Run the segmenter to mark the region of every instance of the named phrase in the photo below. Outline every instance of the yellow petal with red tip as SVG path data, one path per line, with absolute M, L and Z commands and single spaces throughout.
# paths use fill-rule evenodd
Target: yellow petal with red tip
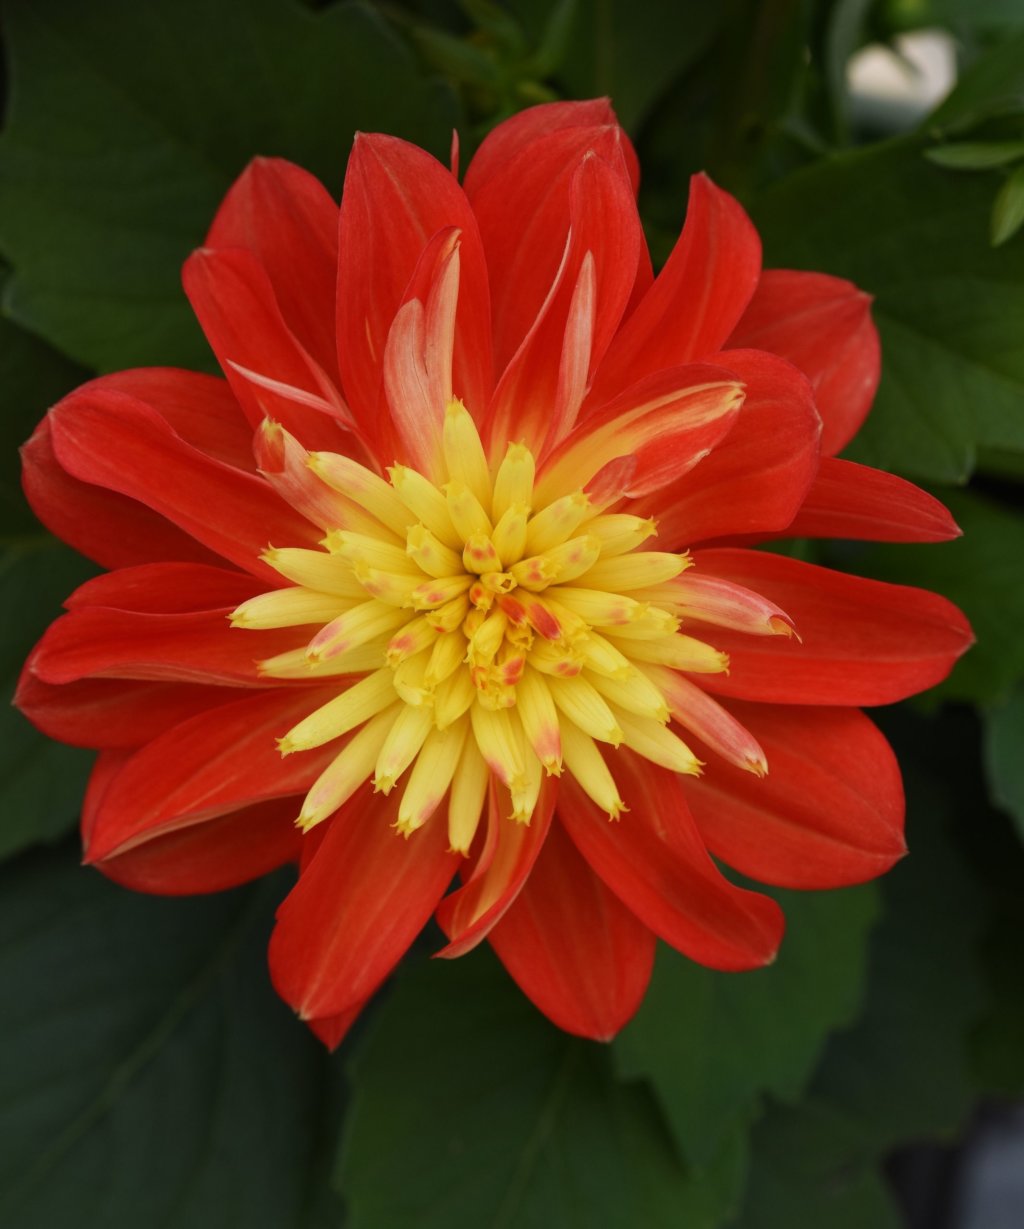
M 656 522 L 651 518 L 641 518 L 628 514 L 604 514 L 593 519 L 587 523 L 587 532 L 599 538 L 602 544 L 602 557 L 606 559 L 631 551 L 658 532 Z
M 428 735 L 417 757 L 400 803 L 396 825 L 399 832 L 407 836 L 421 827 L 433 814 L 444 798 L 460 760 L 467 733 L 467 723 L 462 722 L 443 730 L 434 729 Z
M 396 696 L 392 672 L 385 667 L 363 678 L 339 696 L 322 706 L 291 728 L 285 736 L 277 741 L 280 754 L 286 755 L 320 746 L 350 731 L 394 703 Z
M 510 443 L 496 473 L 491 503 L 491 514 L 497 521 L 515 504 L 529 509 L 532 505 L 533 487 L 535 475 L 535 460 L 529 449 L 521 443 Z
M 567 540 L 592 513 L 590 501 L 582 491 L 575 491 L 556 500 L 537 513 L 528 523 L 526 549 L 529 554 L 540 554 Z
M 491 539 L 498 554 L 503 568 L 507 569 L 522 558 L 526 546 L 529 509 L 526 504 L 511 504 L 496 522 Z
M 551 692 L 546 683 L 535 671 L 527 669 L 524 673 L 517 687 L 517 708 L 527 740 L 541 763 L 549 775 L 557 775 L 561 770 L 562 761 L 559 718 Z
M 564 765 L 595 804 L 607 813 L 610 819 L 615 820 L 627 809 L 621 799 L 612 774 L 592 739 L 571 722 L 566 720 L 561 727 L 562 756 Z
M 490 772 L 474 738 L 468 736 L 464 741 L 462 753 L 453 778 L 448 811 L 448 832 L 449 846 L 452 851 L 468 856 L 482 814 Z
M 399 626 L 409 618 L 406 612 L 383 602 L 373 599 L 351 608 L 324 626 L 310 642 L 307 648 L 307 654 L 311 661 L 327 660 L 335 657 Z
M 522 744 L 520 736 L 521 724 L 505 710 L 489 710 L 476 703 L 470 709 L 473 732 L 481 752 L 493 772 L 509 788 L 523 783 L 525 775 Z
M 691 561 L 684 555 L 659 552 L 634 552 L 597 562 L 586 575 L 583 582 L 587 587 L 615 591 L 627 591 L 657 586 L 678 576 L 691 565 Z
M 681 739 L 657 720 L 636 716 L 619 709 L 616 714 L 623 732 L 626 746 L 653 762 L 678 773 L 696 776 L 700 775 L 702 764 Z
M 309 455 L 308 463 L 313 472 L 332 488 L 358 504 L 382 525 L 401 538 L 416 518 L 391 486 L 383 479 L 352 459 L 337 453 L 315 452 Z
M 444 492 L 450 518 L 463 543 L 476 535 L 490 536 L 492 532 L 492 525 L 486 511 L 478 499 L 466 484 L 460 481 L 452 481 L 444 485 Z
M 609 636 L 613 644 L 633 660 L 670 666 L 674 669 L 697 673 L 721 673 L 728 670 L 728 656 L 702 641 L 681 633 L 649 639 L 615 641 L 614 635 Z
M 349 566 L 327 552 L 297 548 L 287 548 L 279 549 L 271 547 L 260 558 L 283 576 L 298 586 L 340 596 L 358 598 L 365 596 L 363 587 Z
M 461 547 L 462 541 L 451 521 L 445 496 L 426 478 L 417 471 L 401 465 L 395 465 L 388 470 L 394 489 L 403 503 L 414 515 L 415 520 L 426 526 L 441 542 L 450 547 Z
M 418 754 L 434 724 L 432 710 L 428 707 L 417 707 L 405 705 L 399 713 L 389 731 L 376 761 L 373 782 L 375 791 L 387 794 Z
M 328 622 L 354 607 L 354 601 L 332 594 L 321 593 L 302 588 L 280 590 L 250 598 L 235 609 L 230 616 L 231 626 L 249 629 L 268 629 Z
M 443 428 L 443 450 L 449 477 L 465 484 L 486 511 L 490 503 L 491 487 L 489 468 L 477 428 L 462 402 L 456 399 L 449 403 L 446 410 Z
M 607 703 L 596 689 L 582 676 L 561 676 L 556 674 L 551 676 L 546 682 L 557 707 L 586 734 L 595 739 L 617 746 L 623 741 L 623 732 Z
M 305 797 L 296 823 L 303 831 L 307 831 L 327 818 L 355 793 L 371 774 L 386 737 L 400 710 L 400 705 L 395 704 L 379 713 L 362 727 L 318 778 Z

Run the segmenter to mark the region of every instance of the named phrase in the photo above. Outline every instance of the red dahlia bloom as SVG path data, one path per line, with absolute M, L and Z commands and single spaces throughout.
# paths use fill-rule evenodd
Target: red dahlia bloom
M 274 985 L 321 1037 L 334 1044 L 434 912 L 456 956 L 487 937 L 522 990 L 563 1029 L 606 1039 L 632 1015 L 647 987 L 656 935 L 698 962 L 730 971 L 771 961 L 784 928 L 776 902 L 724 879 L 710 855 L 768 884 L 814 889 L 871 879 L 903 854 L 901 778 L 887 743 L 856 706 L 893 702 L 940 681 L 971 640 L 963 615 L 938 595 L 837 573 L 749 546 L 787 535 L 937 541 L 958 532 L 941 505 L 904 481 L 833 457 L 863 421 L 877 384 L 878 348 L 867 297 L 848 283 L 818 274 L 761 270 L 758 236 L 737 202 L 698 175 L 680 242 L 655 280 L 634 201 L 636 157 L 605 101 L 538 106 L 497 127 L 472 161 L 464 183 L 423 151 L 389 136 L 360 136 L 350 159 L 340 213 L 318 181 L 285 161 L 257 160 L 233 186 L 183 282 L 226 378 L 153 368 L 97 378 L 54 407 L 25 449 L 25 489 L 43 522 L 110 571 L 80 588 L 29 658 L 18 697 L 22 709 L 49 735 L 100 750 L 82 817 L 87 860 L 123 885 L 163 894 L 217 890 L 298 861 L 299 881 L 281 907 L 269 954 Z

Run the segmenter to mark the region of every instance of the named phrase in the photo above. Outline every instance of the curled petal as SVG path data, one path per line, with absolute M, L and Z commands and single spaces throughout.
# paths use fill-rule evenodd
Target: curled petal
M 452 227 L 460 232 L 460 286 L 453 368 L 454 389 L 474 415 L 482 414 L 492 387 L 488 278 L 476 217 L 453 175 L 425 151 L 395 138 L 378 134 L 358 135 L 349 161 L 341 207 L 337 305 L 338 352 L 344 390 L 364 437 L 382 449 L 378 411 L 386 339 L 426 245 L 439 230 Z M 389 464 L 394 458 L 381 454 L 381 464 Z
M 726 436 L 739 414 L 743 398 L 743 384 L 726 369 L 700 364 L 663 371 L 638 383 L 579 426 L 558 446 L 545 463 L 537 483 L 537 497 L 541 504 L 587 484 L 607 467 L 613 467 L 616 476 L 624 485 L 617 495 L 642 495 L 658 489 L 695 466 Z
M 734 428 L 692 472 L 685 472 L 631 510 L 656 517 L 660 544 L 665 549 L 678 549 L 706 540 L 733 534 L 780 530 L 790 525 L 815 476 L 819 462 L 820 422 L 808 381 L 791 363 L 767 354 L 754 351 L 726 351 L 714 359 L 745 384 L 744 401 Z
M 557 787 L 549 777 L 542 785 L 540 797 L 528 824 L 511 819 L 511 804 L 507 796 L 492 783 L 489 802 L 487 838 L 473 873 L 459 890 L 445 897 L 437 911 L 437 920 L 451 942 L 437 954 L 446 958 L 459 956 L 476 946 L 501 919 L 526 884 L 549 831 Z

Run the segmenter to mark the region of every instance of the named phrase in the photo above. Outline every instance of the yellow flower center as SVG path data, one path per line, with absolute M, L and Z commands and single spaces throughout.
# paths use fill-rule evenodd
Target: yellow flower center
M 409 467 L 393 466 L 386 481 L 343 455 L 311 453 L 308 465 L 345 503 L 344 524 L 328 532 L 321 551 L 273 547 L 262 557 L 293 585 L 245 601 L 230 617 L 241 628 L 319 627 L 301 647 L 260 663 L 261 674 L 278 679 L 345 677 L 345 689 L 286 733 L 279 743 L 282 754 L 303 751 L 349 736 L 306 796 L 298 822 L 305 831 L 330 816 L 368 777 L 384 793 L 403 783 L 396 827 L 407 836 L 425 823 L 447 797 L 450 847 L 468 853 L 479 819 L 491 773 L 508 788 L 512 819 L 529 823 L 545 774 L 568 772 L 613 819 L 624 809 L 612 773 L 595 744 L 623 745 L 676 772 L 697 774 L 701 764 L 669 727 L 670 707 L 661 684 L 667 669 L 714 673 L 727 669 L 726 655 L 678 630 L 685 599 L 672 584 L 690 564 L 687 555 L 639 550 L 655 532 L 654 521 L 595 507 L 581 489 L 537 495 L 534 457 L 524 445 L 512 443 L 498 465 L 489 466 L 476 426 L 460 401 L 448 406 L 435 482 Z

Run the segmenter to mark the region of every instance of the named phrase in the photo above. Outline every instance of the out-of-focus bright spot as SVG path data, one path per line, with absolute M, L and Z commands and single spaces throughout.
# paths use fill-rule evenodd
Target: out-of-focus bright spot
M 889 129 L 901 129 L 911 126 L 926 115 L 947 96 L 956 81 L 956 54 L 953 39 L 943 31 L 927 29 L 898 36 L 894 48 L 876 44 L 865 47 L 852 57 L 847 68 L 847 81 L 853 114 L 860 122 Z

